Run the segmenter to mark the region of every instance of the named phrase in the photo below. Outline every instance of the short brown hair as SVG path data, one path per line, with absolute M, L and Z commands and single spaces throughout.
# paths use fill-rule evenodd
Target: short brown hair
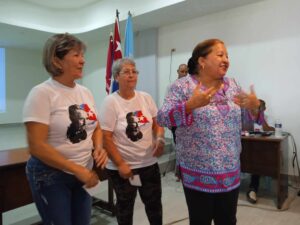
M 43 53 L 43 64 L 48 73 L 52 76 L 58 76 L 62 74 L 63 73 L 62 69 L 57 67 L 54 63 L 55 58 L 63 59 L 66 54 L 71 50 L 73 49 L 77 49 L 85 51 L 86 47 L 84 43 L 73 35 L 66 33 L 62 34 L 56 34 L 49 38 L 46 42 L 44 46 Z

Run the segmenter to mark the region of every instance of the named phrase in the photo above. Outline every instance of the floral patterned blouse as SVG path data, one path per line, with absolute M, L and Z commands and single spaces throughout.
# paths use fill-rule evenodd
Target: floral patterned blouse
M 240 92 L 240 88 L 233 79 L 225 77 L 223 80 L 224 86 L 212 98 L 209 105 L 195 109 L 189 114 L 185 112 L 185 106 L 186 102 L 191 96 L 198 83 L 199 82 L 190 75 L 175 81 L 170 88 L 162 106 L 158 112 L 157 119 L 159 125 L 170 128 L 176 125 L 176 153 L 177 163 L 180 168 L 182 180 L 185 187 L 205 192 L 214 193 L 227 192 L 236 188 L 240 185 L 240 163 L 241 141 L 241 108 L 233 102 L 233 97 Z M 202 91 L 207 88 L 201 86 Z

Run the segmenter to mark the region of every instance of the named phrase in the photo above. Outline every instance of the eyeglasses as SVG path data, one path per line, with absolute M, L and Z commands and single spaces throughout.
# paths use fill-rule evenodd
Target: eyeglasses
M 139 73 L 139 71 L 135 70 L 123 70 L 125 71 L 121 71 L 120 74 L 122 75 L 129 76 L 131 74 L 135 76 L 137 76 Z

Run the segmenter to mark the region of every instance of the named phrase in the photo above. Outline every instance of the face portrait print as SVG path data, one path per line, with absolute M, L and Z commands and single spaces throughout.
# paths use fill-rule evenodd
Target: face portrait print
M 79 105 L 71 105 L 69 108 L 69 117 L 71 121 L 71 123 L 67 131 L 67 137 L 74 145 L 74 143 L 78 143 L 82 140 L 85 140 L 87 136 L 87 131 L 86 133 L 85 127 L 86 123 L 85 114 L 84 110 L 81 109 Z
M 135 116 L 133 112 L 129 112 L 126 116 L 127 123 L 126 132 L 127 137 L 132 141 L 135 142 L 139 140 L 143 137 L 143 135 L 139 128 L 138 122 L 138 118 Z

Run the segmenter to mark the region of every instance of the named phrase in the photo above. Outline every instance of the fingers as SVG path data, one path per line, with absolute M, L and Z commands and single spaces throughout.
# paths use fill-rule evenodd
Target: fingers
M 259 107 L 260 103 L 256 96 L 254 89 L 254 85 L 251 85 L 250 88 L 250 93 L 248 94 L 243 91 L 234 98 L 234 102 L 241 107 L 244 108 L 251 110 L 257 109 Z
M 106 151 L 104 149 L 100 149 L 102 150 L 96 151 L 94 152 L 93 157 L 94 155 L 94 159 L 96 163 L 97 168 L 98 167 L 101 167 L 103 169 L 107 163 L 108 159 Z
M 98 155 L 95 159 L 97 167 L 100 167 L 101 165 L 101 168 L 104 168 L 108 160 L 107 153 L 104 151 L 100 151 Z
M 124 162 L 123 164 L 122 162 L 121 166 L 120 164 L 118 168 L 119 174 L 122 178 L 126 179 L 133 176 L 133 173 L 131 169 L 128 164 Z
M 95 171 L 90 171 L 89 177 L 87 181 L 86 180 L 85 185 L 88 189 L 89 188 L 96 186 L 98 184 L 99 180 L 98 176 Z
M 221 86 L 217 87 L 212 87 L 203 92 L 203 93 L 206 97 L 206 98 L 210 100 L 219 90 L 223 88 L 223 83 Z
M 160 144 L 156 145 L 156 146 L 153 151 L 153 155 L 154 157 L 158 157 L 161 156 L 164 150 L 164 144 Z
M 250 94 L 256 95 L 254 88 L 254 87 L 253 83 L 251 86 L 250 84 Z

